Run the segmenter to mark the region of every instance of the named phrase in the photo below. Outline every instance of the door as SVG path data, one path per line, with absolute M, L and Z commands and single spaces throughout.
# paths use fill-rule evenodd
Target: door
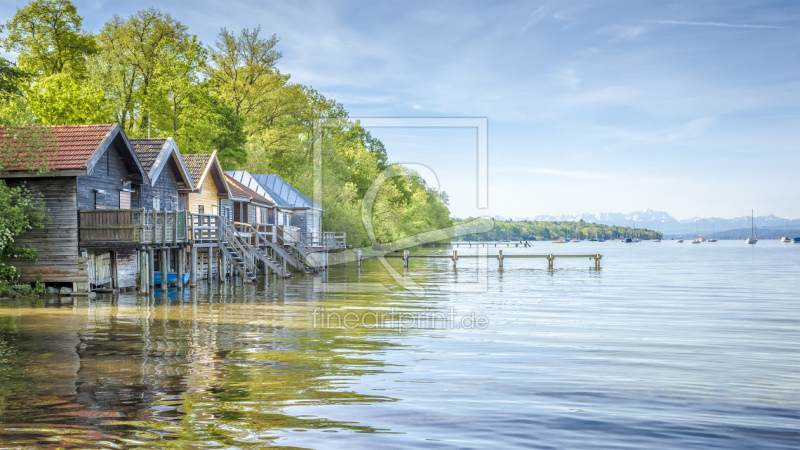
M 119 191 L 119 209 L 131 209 L 131 192 L 127 191 Z

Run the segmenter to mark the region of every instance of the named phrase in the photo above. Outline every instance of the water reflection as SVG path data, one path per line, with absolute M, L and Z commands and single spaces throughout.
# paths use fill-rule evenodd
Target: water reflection
M 49 445 L 76 447 L 122 445 L 156 445 L 157 440 L 178 441 L 183 445 L 226 446 L 270 442 L 278 436 L 271 431 L 313 429 L 379 432 L 371 427 L 293 412 L 294 406 L 386 402 L 393 398 L 353 390 L 353 382 L 360 377 L 383 371 L 384 363 L 377 358 L 389 345 L 374 334 L 389 331 L 325 329 L 312 327 L 310 311 L 320 303 L 310 280 L 288 283 L 272 279 L 270 284 L 257 286 L 227 285 L 155 292 L 152 297 L 125 294 L 88 300 L 74 299 L 4 303 L 0 315 L 0 446 Z M 335 299 L 328 306 L 338 307 Z

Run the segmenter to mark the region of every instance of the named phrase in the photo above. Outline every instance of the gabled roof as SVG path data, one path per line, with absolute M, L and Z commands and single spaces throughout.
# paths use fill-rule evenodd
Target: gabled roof
M 42 148 L 37 148 L 37 153 L 45 158 L 47 168 L 51 170 L 46 176 L 74 176 L 89 173 L 100 158 L 111 144 L 116 142 L 119 151 L 130 173 L 136 173 L 143 177 L 147 174 L 132 149 L 128 139 L 119 123 L 111 124 L 85 125 L 74 125 L 35 127 L 44 131 L 43 135 L 46 141 Z M 6 161 L 0 161 L 4 166 L 2 170 L 8 172 L 25 172 L 29 170 L 25 165 L 10 159 Z M 16 139 L 10 132 L 10 128 L 0 127 L 0 140 L 4 145 Z M 9 156 L 14 159 L 14 154 Z M 62 173 L 69 170 L 68 174 Z
M 226 172 L 225 177 L 229 187 L 233 196 L 245 198 L 252 202 L 258 203 L 270 206 L 276 206 L 275 202 L 259 194 L 233 178 Z
M 266 198 L 270 199 L 275 203 L 277 207 L 284 209 L 289 209 L 292 207 L 275 193 L 268 189 L 266 189 L 257 182 L 249 172 L 245 171 L 226 171 L 226 175 L 227 175 Z
M 175 140 L 171 138 L 143 139 L 131 139 L 130 142 L 134 151 L 141 162 L 143 167 L 147 173 L 151 185 L 155 185 L 156 181 L 170 160 L 174 161 L 180 175 L 185 185 L 185 189 L 194 190 L 194 185 L 188 171 L 183 158 L 177 147 Z
M 251 174 L 245 171 L 228 171 L 227 174 L 263 195 L 267 196 L 276 202 L 277 205 L 283 208 L 294 209 L 309 209 L 323 211 L 323 209 L 277 175 Z
M 206 177 L 207 177 L 210 173 L 218 191 L 228 196 L 232 195 L 226 182 L 224 174 L 216 156 L 217 152 L 215 149 L 211 154 L 191 154 L 183 155 L 183 159 L 193 184 L 192 192 L 200 189 Z

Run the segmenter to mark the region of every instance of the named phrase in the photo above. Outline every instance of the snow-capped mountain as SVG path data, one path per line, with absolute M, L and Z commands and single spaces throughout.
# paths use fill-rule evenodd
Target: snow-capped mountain
M 612 212 L 592 214 L 588 213 L 573 215 L 542 215 L 524 218 L 514 218 L 515 221 L 524 220 L 549 221 L 581 221 L 608 225 L 625 226 L 634 225 L 638 228 L 646 228 L 660 231 L 666 234 L 677 234 L 694 235 L 698 231 L 709 235 L 713 231 L 723 231 L 750 227 L 750 216 L 744 216 L 728 219 L 716 217 L 697 218 L 695 227 L 695 219 L 686 219 L 678 220 L 665 211 L 655 211 L 647 208 L 646 210 L 627 213 L 616 213 Z M 771 214 L 766 216 L 755 216 L 755 223 L 758 228 L 785 228 L 786 224 L 785 219 Z M 790 235 L 800 235 L 800 219 L 789 220 Z

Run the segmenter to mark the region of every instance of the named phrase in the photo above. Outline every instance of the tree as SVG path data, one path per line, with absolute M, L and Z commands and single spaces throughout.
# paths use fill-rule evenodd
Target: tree
M 244 119 L 235 114 L 233 107 L 224 100 L 213 94 L 204 83 L 198 87 L 191 98 L 174 135 L 179 148 L 185 153 L 208 153 L 213 150 L 217 150 L 220 163 L 225 170 L 241 168 L 247 159 L 247 153 L 245 147 L 247 140 L 247 135 L 244 130 Z
M 211 63 L 205 72 L 219 87 L 222 97 L 232 102 L 236 115 L 249 117 L 265 107 L 270 100 L 274 91 L 286 81 L 276 72 L 275 65 L 283 54 L 275 49 L 279 39 L 273 34 L 270 38 L 264 39 L 259 38 L 260 26 L 251 31 L 244 28 L 239 38 L 222 28 L 215 43 L 216 48 L 210 48 Z
M 171 16 L 151 7 L 126 19 L 116 15 L 107 22 L 97 37 L 101 54 L 94 63 L 92 76 L 105 93 L 115 114 L 115 118 L 131 136 L 146 135 L 152 113 L 170 115 L 159 108 L 164 106 L 158 96 L 168 92 L 175 95 L 173 99 L 181 103 L 185 97 L 178 89 L 193 82 L 197 71 L 204 63 L 205 55 L 196 37 L 188 33 L 187 28 Z M 159 86 L 159 82 L 172 85 L 169 87 Z M 174 63 L 176 67 L 169 67 Z
M 37 75 L 52 75 L 66 72 L 78 79 L 84 77 L 86 57 L 96 52 L 94 37 L 81 29 L 82 17 L 78 15 L 75 7 L 70 0 L 34 0 L 18 10 L 13 18 L 7 22 L 8 34 L 4 41 L 5 50 L 20 52 L 16 62 L 22 70 Z
M 27 92 L 28 106 L 42 125 L 69 125 L 99 123 L 105 123 L 110 121 L 111 117 L 102 91 L 94 89 L 91 85 L 79 82 L 65 72 L 40 78 Z

